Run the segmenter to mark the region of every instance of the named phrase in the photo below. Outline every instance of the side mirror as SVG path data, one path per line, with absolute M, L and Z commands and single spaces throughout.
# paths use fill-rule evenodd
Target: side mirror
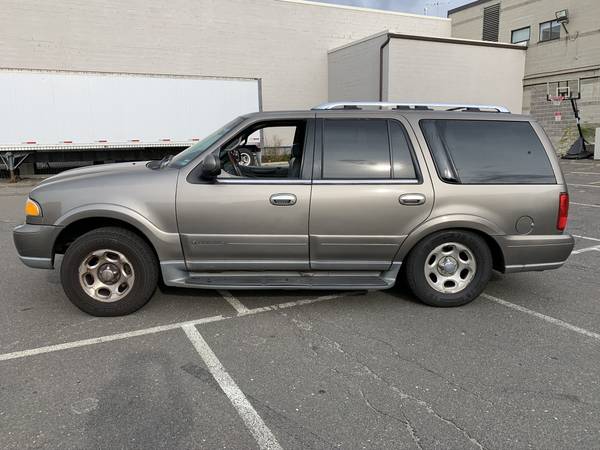
M 221 172 L 221 163 L 217 153 L 213 153 L 204 158 L 200 165 L 201 171 L 200 175 L 202 179 L 209 181 L 214 181 Z

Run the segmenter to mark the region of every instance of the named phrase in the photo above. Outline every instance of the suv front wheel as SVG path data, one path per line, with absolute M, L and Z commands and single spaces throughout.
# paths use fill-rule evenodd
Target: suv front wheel
M 406 267 L 406 275 L 409 286 L 414 294 L 423 302 L 429 305 L 442 307 L 457 306 L 468 303 L 478 297 L 484 289 L 490 279 L 493 265 L 491 252 L 484 239 L 472 232 L 460 230 L 450 230 L 435 233 L 425 238 L 416 245 L 409 255 Z
M 116 316 L 130 314 L 146 304 L 156 289 L 159 274 L 157 260 L 152 250 L 146 242 L 134 232 L 119 227 L 106 227 L 91 231 L 79 237 L 68 248 L 61 264 L 61 280 L 64 291 L 73 304 L 82 310 L 94 316 Z

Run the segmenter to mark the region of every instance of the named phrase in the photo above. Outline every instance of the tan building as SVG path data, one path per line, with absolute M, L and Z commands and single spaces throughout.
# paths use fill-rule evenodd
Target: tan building
M 2 0 L 0 18 L 0 68 L 31 69 L 252 78 L 261 79 L 262 105 L 264 110 L 306 108 L 328 100 L 327 51 L 384 30 L 410 34 L 450 37 L 450 19 L 340 6 L 299 0 L 182 0 L 176 2 L 166 2 L 162 0 Z
M 507 106 L 511 112 L 518 113 L 522 112 L 522 84 L 525 60 L 525 50 L 522 46 L 473 40 L 408 35 L 384 32 L 329 51 L 329 100 L 336 101 L 352 99 L 374 101 L 391 101 L 437 103 L 463 103 Z
M 448 17 L 452 19 L 452 36 L 456 38 L 478 39 L 527 45 L 523 97 L 523 112 L 532 114 L 544 127 L 560 151 L 565 151 L 575 138 L 575 122 L 570 104 L 565 101 L 559 108 L 546 100 L 547 83 L 551 81 L 550 90 L 554 95 L 559 80 L 564 87 L 568 81 L 572 91 L 576 90 L 577 80 L 580 80 L 581 99 L 579 103 L 582 121 L 588 130 L 600 123 L 600 0 L 479 0 L 448 11 Z M 563 18 L 568 19 L 561 22 L 556 17 Z M 562 113 L 555 117 L 555 112 Z

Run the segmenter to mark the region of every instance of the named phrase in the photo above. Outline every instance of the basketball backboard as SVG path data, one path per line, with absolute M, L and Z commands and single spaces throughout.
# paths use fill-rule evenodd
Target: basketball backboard
M 546 96 L 548 101 L 555 101 L 558 97 L 562 100 L 569 100 L 573 99 L 577 100 L 581 98 L 581 92 L 580 90 L 581 82 L 579 78 L 567 79 L 547 82 L 547 92 Z

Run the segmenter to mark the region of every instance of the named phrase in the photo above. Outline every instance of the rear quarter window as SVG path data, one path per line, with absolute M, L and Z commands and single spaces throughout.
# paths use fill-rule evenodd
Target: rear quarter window
M 466 120 L 427 119 L 419 122 L 441 178 L 450 181 L 452 177 L 447 176 L 447 170 L 455 171 L 455 181 L 463 184 L 555 184 L 556 180 L 549 158 L 540 140 L 529 122 L 513 121 Z

